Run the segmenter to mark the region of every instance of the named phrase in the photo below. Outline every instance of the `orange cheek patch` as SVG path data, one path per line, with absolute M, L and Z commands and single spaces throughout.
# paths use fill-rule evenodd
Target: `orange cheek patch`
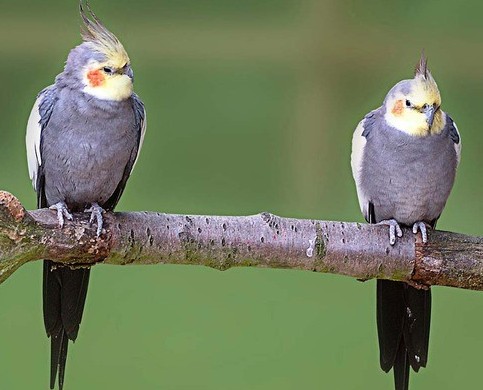
M 398 116 L 402 114 L 404 108 L 402 100 L 397 100 L 393 107 L 392 112 L 394 115 Z
M 100 70 L 93 70 L 88 72 L 87 77 L 91 86 L 96 87 L 100 86 L 104 83 L 105 79 L 104 75 L 102 74 Z

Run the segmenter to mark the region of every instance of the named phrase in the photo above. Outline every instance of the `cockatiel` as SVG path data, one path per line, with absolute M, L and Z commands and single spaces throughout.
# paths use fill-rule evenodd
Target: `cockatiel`
M 417 66 L 413 79 L 400 81 L 388 92 L 382 106 L 370 112 L 358 125 L 353 135 L 351 163 L 361 210 L 366 220 L 370 223 L 389 225 L 389 244 L 396 245 L 396 237 L 402 237 L 401 225 L 412 227 L 413 233 L 421 232 L 423 243 L 427 242 L 427 226 L 433 229 L 443 210 L 453 185 L 461 151 L 461 139 L 456 125 L 450 116 L 441 110 L 441 98 L 437 85 L 428 68 L 426 59 L 423 54 Z M 377 322 L 380 352 L 380 366 L 385 371 L 394 370 L 395 389 L 400 390 L 408 389 L 410 366 L 416 371 L 427 364 L 430 325 L 431 293 L 429 289 L 417 289 L 405 283 L 386 280 L 377 280 Z
M 39 208 L 48 207 L 56 211 L 60 229 L 66 219 L 72 220 L 71 212 L 91 212 L 91 223 L 96 222 L 98 237 L 102 232 L 102 212 L 113 210 L 120 198 L 139 154 L 146 128 L 144 105 L 137 95 L 133 93 L 133 74 L 129 57 L 123 46 L 113 33 L 107 30 L 91 10 L 87 3 L 85 8 L 81 0 L 80 12 L 84 25 L 82 32 L 83 43 L 70 51 L 63 72 L 56 77 L 55 83 L 39 93 L 28 122 L 26 140 L 29 174 L 36 192 Z M 45 259 L 43 274 L 43 309 L 45 328 L 51 340 L 51 364 L 50 387 L 54 388 L 57 375 L 60 389 L 63 389 L 68 340 L 76 340 L 86 298 L 90 268 L 69 268 Z

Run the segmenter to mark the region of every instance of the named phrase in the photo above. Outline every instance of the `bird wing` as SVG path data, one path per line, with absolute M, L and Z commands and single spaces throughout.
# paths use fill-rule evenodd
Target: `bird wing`
M 448 129 L 449 136 L 454 143 L 455 152 L 456 152 L 457 161 L 457 165 L 459 165 L 461 157 L 461 147 L 462 149 L 461 137 L 455 122 L 453 120 L 447 113 L 446 116 L 446 125 Z
M 136 121 L 136 127 L 140 130 L 138 146 L 136 153 L 136 157 L 133 163 L 131 170 L 132 171 L 137 162 L 144 140 L 146 130 L 147 126 L 147 122 L 146 111 L 143 103 L 137 95 L 133 93 L 133 105 Z
M 117 204 L 125 188 L 128 179 L 138 159 L 141 148 L 143 143 L 147 125 L 145 108 L 143 103 L 137 95 L 133 93 L 132 99 L 136 130 L 138 130 L 138 141 L 136 147 L 132 150 L 130 159 L 124 169 L 122 178 L 112 196 L 101 206 L 106 210 L 113 210 Z
M 38 192 L 39 188 L 39 182 L 43 179 L 39 173 L 42 165 L 41 148 L 41 138 L 42 131 L 46 126 L 50 119 L 55 102 L 57 100 L 56 96 L 57 92 L 55 86 L 53 85 L 46 88 L 39 93 L 33 107 L 28 121 L 26 135 L 26 141 L 27 159 L 30 179 L 35 190 Z M 39 205 L 39 207 L 45 207 L 45 205 Z
M 351 164 L 353 176 L 355 181 L 360 208 L 366 220 L 369 221 L 370 217 L 368 208 L 369 200 L 362 188 L 361 181 L 361 174 L 365 147 L 367 142 L 367 138 L 370 134 L 373 127 L 378 109 L 372 111 L 368 114 L 360 121 L 353 134 L 352 143 Z

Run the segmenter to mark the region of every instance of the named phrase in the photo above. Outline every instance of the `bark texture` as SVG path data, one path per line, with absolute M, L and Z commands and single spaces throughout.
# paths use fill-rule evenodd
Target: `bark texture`
M 110 213 L 105 215 L 104 230 L 100 237 L 96 236 L 95 227 L 89 224 L 88 215 L 76 214 L 73 222 L 67 221 L 63 229 L 58 229 L 55 211 L 45 210 L 26 211 L 13 195 L 0 191 L 0 283 L 24 263 L 45 258 L 74 266 L 84 266 L 98 263 L 124 265 L 129 264 L 182 264 L 203 265 L 222 270 L 238 266 L 302 269 L 317 272 L 345 275 L 364 280 L 375 278 L 405 281 L 417 287 L 439 285 L 478 290 L 483 290 L 483 239 L 450 232 L 429 231 L 429 243 L 423 245 L 419 232 L 416 236 L 408 229 L 404 229 L 404 236 L 393 246 L 389 246 L 388 227 L 354 223 L 284 218 L 268 213 L 242 217 L 175 215 L 148 212 Z

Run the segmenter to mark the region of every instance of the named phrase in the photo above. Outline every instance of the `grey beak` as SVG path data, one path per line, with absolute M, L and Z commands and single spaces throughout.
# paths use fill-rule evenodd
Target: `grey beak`
M 123 69 L 123 73 L 133 80 L 134 82 L 133 78 L 134 80 L 134 74 L 132 68 L 128 65 Z
M 433 106 L 428 106 L 424 111 L 424 112 L 426 116 L 426 120 L 430 128 L 432 127 L 434 119 L 435 114 L 437 110 L 437 108 Z

